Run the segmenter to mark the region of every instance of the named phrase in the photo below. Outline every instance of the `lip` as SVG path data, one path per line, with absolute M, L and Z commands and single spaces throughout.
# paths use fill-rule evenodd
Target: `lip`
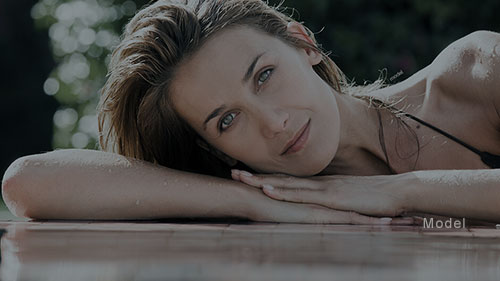
M 307 123 L 299 130 L 292 140 L 289 141 L 280 155 L 282 155 L 294 153 L 300 151 L 305 145 L 308 139 L 311 119 L 309 119 Z

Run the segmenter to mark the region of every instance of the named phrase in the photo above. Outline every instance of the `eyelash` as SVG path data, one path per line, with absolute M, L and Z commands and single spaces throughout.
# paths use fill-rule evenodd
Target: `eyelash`
M 274 70 L 272 67 L 261 72 L 260 73 L 257 77 L 256 82 L 258 89 L 259 90 L 261 86 L 269 80 L 272 75 Z M 229 126 L 225 128 L 223 128 L 223 123 L 224 119 L 232 114 L 234 114 L 236 115 L 232 118 L 231 123 L 232 125 L 232 121 L 237 117 L 235 116 L 239 115 L 233 112 L 225 115 L 221 118 L 218 127 L 218 129 L 221 133 L 227 130 L 231 125 L 227 125 Z M 261 83 L 260 79 L 265 73 L 269 73 L 268 74 L 267 78 L 263 81 Z
M 270 69 L 267 69 L 263 71 L 258 75 L 256 83 L 258 86 L 259 87 L 263 85 L 258 83 L 264 83 L 268 81 L 272 75 L 274 70 L 273 68 L 268 68 Z M 266 81 L 261 82 L 260 79 L 265 73 L 269 73 L 266 79 L 264 80 Z

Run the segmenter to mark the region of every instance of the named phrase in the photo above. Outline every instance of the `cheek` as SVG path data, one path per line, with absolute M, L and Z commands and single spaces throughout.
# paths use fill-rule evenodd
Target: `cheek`
M 259 132 L 252 128 L 248 128 L 248 126 L 244 126 L 240 129 L 239 129 L 226 138 L 223 143 L 219 143 L 218 145 L 224 153 L 238 160 L 243 162 L 248 161 L 252 159 L 262 159 L 264 153 L 267 151 Z
M 281 81 L 274 86 L 272 90 L 274 94 L 274 98 L 276 103 L 281 104 L 285 103 L 292 106 L 301 105 L 309 105 L 314 98 L 315 93 L 313 85 L 306 77 L 298 75 L 291 75 L 289 76 L 284 76 Z

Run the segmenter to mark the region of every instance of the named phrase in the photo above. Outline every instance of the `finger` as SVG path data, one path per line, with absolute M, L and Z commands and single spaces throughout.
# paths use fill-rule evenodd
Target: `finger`
M 237 169 L 232 169 L 231 171 L 231 175 L 233 179 L 244 183 L 255 187 L 261 188 L 261 184 L 257 181 L 255 179 L 252 174 L 246 171 L 236 170 Z
M 300 203 L 312 203 L 320 205 L 323 205 L 324 197 L 322 193 L 312 189 L 306 188 L 291 188 L 275 187 L 271 185 L 267 184 L 263 184 L 262 191 L 268 196 L 276 200 Z
M 344 212 L 347 218 L 345 219 L 347 219 L 346 223 L 360 225 L 388 225 L 392 224 L 393 219 L 391 218 L 385 217 L 381 218 L 377 217 L 372 217 L 364 215 L 351 211 L 347 212 Z
M 260 189 L 260 186 L 256 185 L 257 184 L 252 181 L 246 180 L 245 179 L 252 176 L 252 174 L 246 171 L 236 170 L 237 169 L 232 169 L 231 172 L 231 176 L 233 179 L 234 180 L 239 181 L 252 186 L 259 187 Z M 244 178 L 245 174 L 247 176 Z
M 235 174 L 239 180 L 247 184 L 257 187 L 262 187 L 265 183 L 277 187 L 303 188 L 316 189 L 320 189 L 321 185 L 318 182 L 308 178 L 303 178 L 282 174 L 259 174 L 255 175 L 250 173 L 246 171 L 232 170 L 232 174 Z
M 374 217 L 363 215 L 353 211 L 341 211 L 330 209 L 325 211 L 328 211 L 332 214 L 330 223 L 342 224 L 365 225 L 413 225 L 416 221 L 414 217 L 393 218 L 389 217 Z
M 239 181 L 239 174 L 235 173 L 233 169 L 231 172 L 231 176 L 233 180 Z
M 231 175 L 232 179 L 237 181 L 241 181 L 240 176 L 240 170 L 232 169 L 231 171 Z
M 385 218 L 371 217 L 352 212 L 340 211 L 312 204 L 275 203 L 265 210 L 266 212 L 263 217 L 262 214 L 253 219 L 257 221 L 273 221 L 278 222 L 301 223 L 326 224 L 349 224 L 372 225 L 390 225 L 392 218 Z
M 423 223 L 423 219 L 419 217 L 396 217 L 392 219 L 391 224 L 392 225 L 422 225 Z

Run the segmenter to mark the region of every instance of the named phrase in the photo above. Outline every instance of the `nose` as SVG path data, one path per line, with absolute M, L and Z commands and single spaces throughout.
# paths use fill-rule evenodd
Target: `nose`
M 278 108 L 263 108 L 260 112 L 260 123 L 261 123 L 260 127 L 263 135 L 268 138 L 272 138 L 281 132 L 285 131 L 286 126 L 289 118 L 289 114 L 283 110 Z

